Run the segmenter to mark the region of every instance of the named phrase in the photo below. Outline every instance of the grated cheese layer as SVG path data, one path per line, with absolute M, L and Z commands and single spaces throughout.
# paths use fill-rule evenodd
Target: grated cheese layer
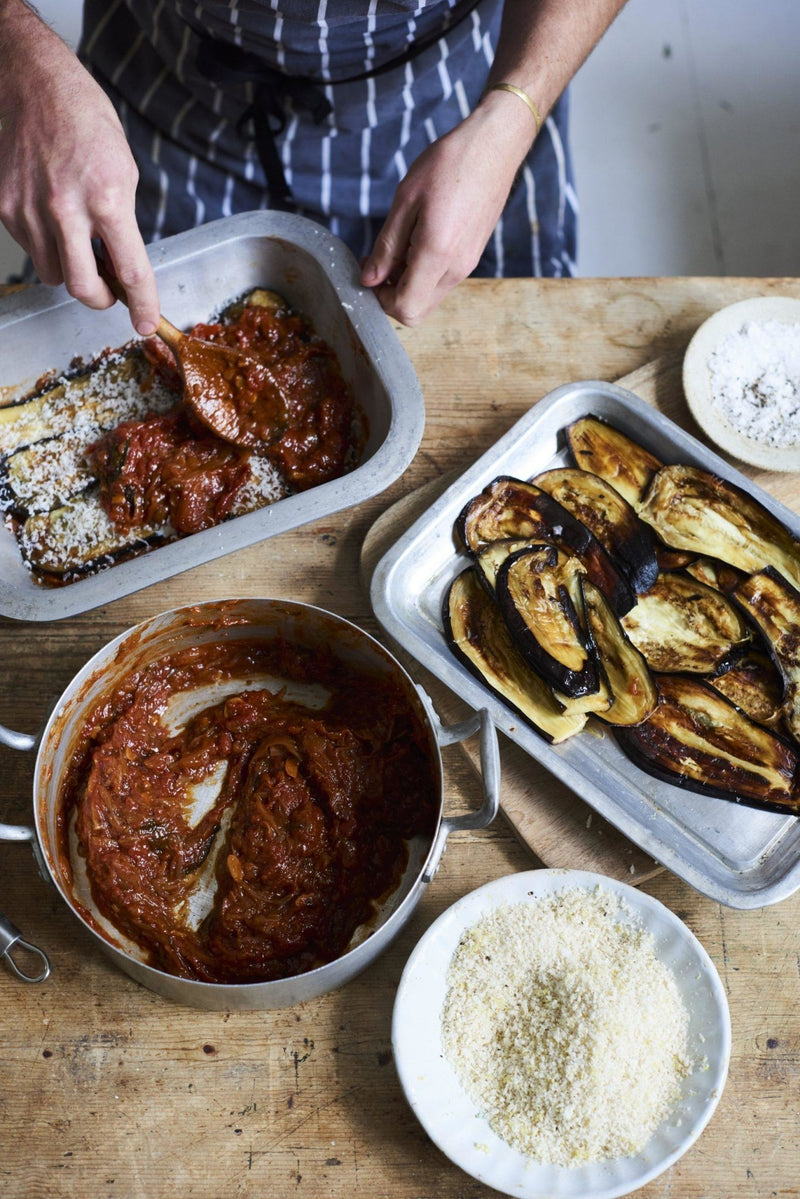
M 679 1098 L 681 1081 L 693 1069 L 687 1050 L 688 1015 L 671 972 L 655 955 L 653 939 L 612 891 L 573 888 L 529 902 L 507 905 L 488 914 L 464 935 L 449 967 L 442 1021 L 442 1048 L 467 1092 L 501 1140 L 541 1163 L 570 1167 L 639 1152 Z
M 119 558 L 174 539 L 176 534 L 169 524 L 156 527 L 142 526 L 120 534 L 102 508 L 87 455 L 89 446 L 105 431 L 125 421 L 165 413 L 174 408 L 179 398 L 154 374 L 140 349 L 135 346 L 108 354 L 81 372 L 60 377 L 34 396 L 0 408 L 0 510 L 17 539 L 24 561 L 39 582 L 58 577 L 62 583 L 111 565 Z M 230 516 L 245 515 L 286 496 L 290 491 L 274 464 L 255 455 L 251 456 L 249 478 L 236 497 Z

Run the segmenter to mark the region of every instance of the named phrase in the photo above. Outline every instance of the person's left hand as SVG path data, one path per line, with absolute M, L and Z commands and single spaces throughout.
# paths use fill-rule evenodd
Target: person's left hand
M 436 141 L 416 159 L 398 186 L 390 212 L 361 271 L 361 284 L 373 288 L 386 313 L 409 327 L 417 324 L 440 303 L 447 293 L 474 270 L 505 205 L 518 168 L 531 143 L 534 131 L 532 119 L 516 98 L 497 92 L 487 94 L 477 109 L 453 131 Z

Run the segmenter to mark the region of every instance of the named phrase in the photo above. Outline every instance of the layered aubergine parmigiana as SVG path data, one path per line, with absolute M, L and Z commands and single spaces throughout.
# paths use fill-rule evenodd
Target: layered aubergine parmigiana
M 247 983 L 294 976 L 338 957 L 400 879 L 407 862 L 409 838 L 432 837 L 438 815 L 439 784 L 425 731 L 397 681 L 349 666 L 329 651 L 312 650 L 280 640 L 244 640 L 209 641 L 171 653 L 129 673 L 93 709 L 65 772 L 58 799 L 60 852 L 71 875 L 76 906 L 100 930 L 106 920 L 146 963 L 169 973 L 210 982 Z
M 35 393 L 0 409 L 0 505 L 36 581 L 58 586 L 153 547 L 196 532 L 340 476 L 356 466 L 365 436 L 364 421 L 332 350 L 280 296 L 262 289 L 229 306 L 217 322 L 195 326 L 191 333 L 206 342 L 241 349 L 279 385 L 286 402 L 285 424 L 277 441 L 259 436 L 257 396 L 247 411 L 247 447 L 219 438 L 197 419 L 182 397 L 183 383 L 172 354 L 158 339 L 132 343 L 37 389 Z
M 780 520 L 738 487 L 697 466 L 661 463 L 650 451 L 599 418 L 588 415 L 565 430 L 572 464 L 526 480 L 500 476 L 467 503 L 456 522 L 456 537 L 472 561 L 448 588 L 442 611 L 447 642 L 461 662 L 550 741 L 561 742 L 581 731 L 591 715 L 608 726 L 627 755 L 645 770 L 675 784 L 766 809 L 800 815 L 800 542 Z

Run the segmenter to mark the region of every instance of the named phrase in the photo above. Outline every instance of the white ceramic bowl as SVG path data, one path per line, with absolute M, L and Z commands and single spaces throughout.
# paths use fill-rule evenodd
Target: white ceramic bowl
M 453 1162 L 482 1183 L 520 1199 L 614 1199 L 638 1189 L 668 1168 L 694 1143 L 710 1119 L 724 1087 L 730 1052 L 730 1019 L 724 990 L 712 960 L 685 924 L 657 900 L 632 887 L 587 871 L 535 870 L 503 877 L 466 895 L 438 918 L 416 946 L 404 971 L 395 1001 L 392 1036 L 397 1071 L 408 1101 L 430 1137 Z M 535 901 L 553 892 L 576 887 L 592 890 L 599 886 L 617 895 L 653 936 L 656 955 L 672 971 L 690 1018 L 688 1046 L 692 1058 L 701 1063 L 681 1084 L 681 1098 L 671 1118 L 662 1123 L 639 1154 L 571 1168 L 546 1165 L 533 1161 L 500 1139 L 467 1095 L 442 1050 L 441 1019 L 449 964 L 464 932 L 491 910 L 511 903 Z
M 800 300 L 787 297 L 772 296 L 749 299 L 725 307 L 706 320 L 694 334 L 685 354 L 683 366 L 683 386 L 689 408 L 697 423 L 711 441 L 727 453 L 744 462 L 764 469 L 789 472 L 800 470 L 800 422 L 797 429 L 795 444 L 779 446 L 744 434 L 719 404 L 710 365 L 713 354 L 726 339 L 736 334 L 749 322 L 761 325 L 769 322 L 796 325 L 800 337 Z M 800 390 L 800 376 L 796 383 Z

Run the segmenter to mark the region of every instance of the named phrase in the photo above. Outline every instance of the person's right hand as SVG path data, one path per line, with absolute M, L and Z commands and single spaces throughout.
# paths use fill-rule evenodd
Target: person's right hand
M 142 336 L 153 332 L 159 318 L 159 304 L 154 274 L 135 217 L 134 199 L 139 174 L 117 115 L 108 98 L 65 43 L 24 6 L 5 5 L 0 50 L 4 63 L 0 88 L 0 220 L 30 257 L 41 282 L 54 286 L 64 283 L 71 296 L 96 309 L 108 308 L 115 299 L 97 272 L 91 239 L 101 238 L 115 273 L 127 291 L 133 325 Z

